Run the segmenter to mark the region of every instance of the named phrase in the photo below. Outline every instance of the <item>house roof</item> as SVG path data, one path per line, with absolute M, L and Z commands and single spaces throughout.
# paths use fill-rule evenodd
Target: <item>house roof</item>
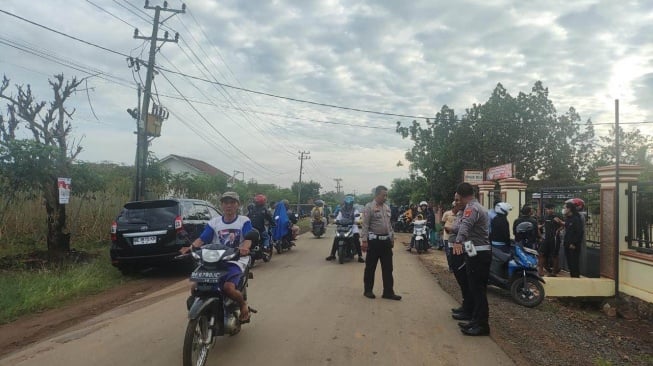
M 231 176 L 210 164 L 200 160 L 182 156 L 171 154 L 161 160 L 161 163 L 164 163 L 165 161 L 174 159 L 182 162 L 200 172 L 203 173 L 214 176 L 215 175 L 222 175 L 228 178 L 232 177 Z

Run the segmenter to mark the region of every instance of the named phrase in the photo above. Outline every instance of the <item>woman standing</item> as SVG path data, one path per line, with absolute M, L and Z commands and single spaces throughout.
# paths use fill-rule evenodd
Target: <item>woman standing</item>
M 576 206 L 573 202 L 566 202 L 563 211 L 565 218 L 564 249 L 571 277 L 576 278 L 580 277 L 580 253 L 582 241 L 584 234 L 584 229 L 582 220 Z

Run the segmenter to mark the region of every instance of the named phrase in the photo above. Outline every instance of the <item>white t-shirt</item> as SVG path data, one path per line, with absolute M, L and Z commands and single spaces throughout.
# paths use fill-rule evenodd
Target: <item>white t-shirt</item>
M 232 222 L 225 222 L 223 216 L 216 217 L 210 220 L 206 226 L 200 237 L 204 243 L 221 244 L 233 248 L 238 248 L 243 241 L 245 234 L 252 230 L 252 225 L 250 220 L 247 216 L 238 215 Z M 229 261 L 229 263 L 233 263 L 238 265 L 243 272 L 250 261 L 250 256 L 241 256 L 238 261 Z

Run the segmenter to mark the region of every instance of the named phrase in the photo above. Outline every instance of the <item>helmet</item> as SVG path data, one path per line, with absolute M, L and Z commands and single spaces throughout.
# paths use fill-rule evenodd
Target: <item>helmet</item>
M 354 198 L 351 196 L 349 195 L 344 198 L 344 203 L 347 205 L 352 205 L 354 202 Z
M 324 205 L 324 201 L 320 200 L 315 200 L 317 201 L 314 201 L 315 206 L 319 207 L 323 207 Z
M 282 202 L 284 205 L 287 210 L 290 207 L 289 202 L 287 199 L 283 199 Z
M 425 201 L 421 201 L 419 204 L 419 206 L 428 206 L 428 203 Z
M 265 204 L 267 200 L 266 196 L 262 194 L 257 194 L 254 199 L 255 204 L 258 205 L 265 205 Z
M 495 207 L 495 212 L 499 213 L 500 214 L 507 215 L 509 211 L 511 211 L 513 207 L 512 206 L 512 205 L 506 202 L 499 202 Z
M 576 207 L 577 211 L 582 211 L 584 208 L 585 204 L 583 200 L 579 198 L 573 198 L 566 201 L 564 202 L 567 203 L 571 203 Z

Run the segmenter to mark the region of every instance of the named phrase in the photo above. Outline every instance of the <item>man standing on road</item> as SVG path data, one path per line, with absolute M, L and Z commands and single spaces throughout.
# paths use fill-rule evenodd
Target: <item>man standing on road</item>
M 473 300 L 473 312 L 469 314 L 460 313 L 466 317 L 458 317 L 458 319 L 469 319 L 469 323 L 460 324 L 461 330 L 465 335 L 476 336 L 490 335 L 489 322 L 489 308 L 487 298 L 487 287 L 492 256 L 491 248 L 488 235 L 488 211 L 474 198 L 474 189 L 471 184 L 464 182 L 458 185 L 456 192 L 465 206 L 454 245 L 453 250 L 453 255 L 459 255 L 466 251 L 465 264 L 470 294 Z
M 376 187 L 374 192 L 375 196 L 373 201 L 367 204 L 363 210 L 361 237 L 362 243 L 362 251 L 367 253 L 365 264 L 364 277 L 364 296 L 374 300 L 375 296 L 373 292 L 374 280 L 377 262 L 380 261 L 381 265 L 383 284 L 383 298 L 395 300 L 401 300 L 401 296 L 395 294 L 392 271 L 393 273 L 392 251 L 394 244 L 394 234 L 390 220 L 391 216 L 391 211 L 389 206 L 385 204 L 387 197 L 388 189 L 381 185 Z

